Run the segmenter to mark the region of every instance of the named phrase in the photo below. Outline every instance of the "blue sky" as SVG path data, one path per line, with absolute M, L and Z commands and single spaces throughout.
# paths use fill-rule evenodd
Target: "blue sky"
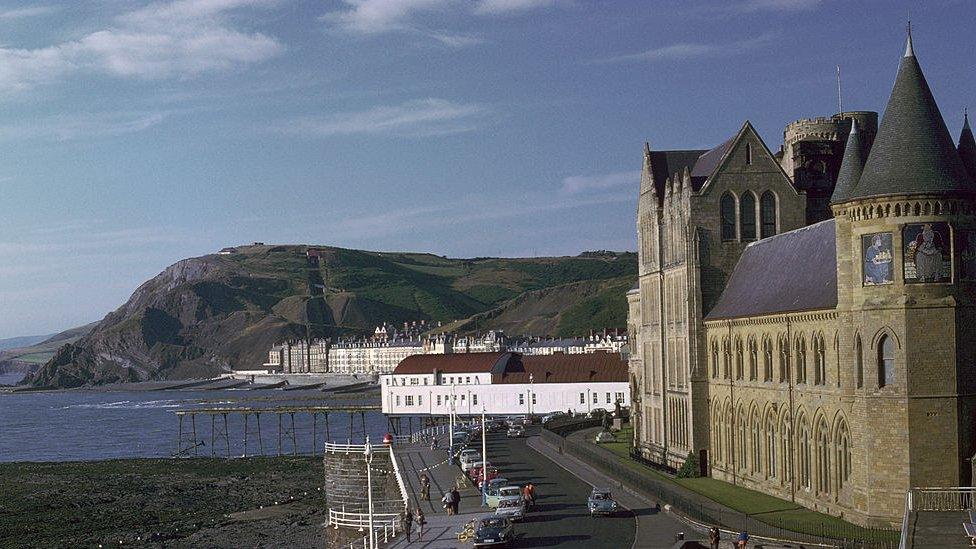
M 955 138 L 965 105 L 976 106 L 973 38 L 976 4 L 968 0 L 884 1 L 755 0 L 686 2 L 550 0 L 180 0 L 175 1 L 83 0 L 16 3 L 0 0 L 0 337 L 56 331 L 100 318 L 123 302 L 137 285 L 177 260 L 245 242 L 314 243 L 378 250 L 428 251 L 453 256 L 521 256 L 575 254 L 588 249 L 634 250 L 637 177 L 644 140 L 657 149 L 714 147 L 750 119 L 775 152 L 789 120 L 836 112 L 834 65 L 842 66 L 845 109 L 883 109 L 903 46 L 905 22 L 911 9 L 916 51 Z

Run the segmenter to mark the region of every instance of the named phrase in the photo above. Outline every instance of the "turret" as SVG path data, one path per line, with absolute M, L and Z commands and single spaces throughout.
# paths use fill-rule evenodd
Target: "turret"
M 846 144 L 843 158 L 834 191 L 831 199 L 831 203 L 843 202 L 857 183 L 863 171 L 866 156 L 860 137 L 857 120 L 851 119 L 851 130 Z

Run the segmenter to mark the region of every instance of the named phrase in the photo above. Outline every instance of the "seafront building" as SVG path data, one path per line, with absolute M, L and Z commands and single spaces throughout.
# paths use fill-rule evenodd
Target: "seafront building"
M 618 354 L 606 352 L 583 354 L 522 355 L 513 352 L 463 353 L 440 355 L 417 355 L 406 358 L 391 373 L 380 376 L 382 411 L 386 415 L 419 416 L 445 416 L 453 412 L 459 415 L 515 415 L 546 414 L 552 412 L 589 412 L 597 408 L 612 411 L 618 403 L 622 406 L 630 406 L 626 361 Z
M 626 348 L 627 336 L 609 332 L 578 338 L 561 339 L 547 338 L 509 339 L 500 331 L 491 331 L 481 336 L 456 336 L 449 334 L 425 336 L 406 330 L 400 332 L 387 325 L 376 328 L 370 339 L 341 339 L 335 342 L 325 339 L 288 341 L 272 347 L 263 366 L 265 372 L 290 373 L 335 373 L 359 375 L 375 375 L 392 372 L 403 359 L 413 355 L 477 353 L 511 351 L 525 355 L 578 354 L 602 352 L 620 353 Z
M 713 152 L 646 153 L 638 216 L 640 281 L 628 295 L 633 353 L 630 360 L 637 448 L 648 458 L 676 467 L 693 452 L 708 475 L 867 525 L 899 525 L 910 486 L 972 486 L 976 448 L 976 378 L 969 367 L 976 352 L 976 143 L 966 119 L 958 145 L 954 143 L 923 75 L 910 36 L 879 128 L 875 130 L 870 113 L 843 113 L 829 120 L 848 120 L 840 164 L 824 161 L 825 172 L 837 167 L 825 217 L 817 184 L 801 189 L 799 173 L 782 170 L 791 164 L 770 154 L 747 123 L 736 137 Z M 826 130 L 819 134 L 831 142 L 837 134 Z M 839 142 L 819 149 L 834 154 Z

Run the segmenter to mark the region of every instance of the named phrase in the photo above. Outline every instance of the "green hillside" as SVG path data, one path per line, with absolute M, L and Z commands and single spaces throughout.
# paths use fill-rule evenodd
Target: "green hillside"
M 456 259 L 417 253 L 382 253 L 327 247 L 258 245 L 238 248 L 237 253 L 199 257 L 178 262 L 138 288 L 122 307 L 105 317 L 85 338 L 62 348 L 30 381 L 42 385 L 73 386 L 82 384 L 209 375 L 222 371 L 260 366 L 272 344 L 288 339 L 365 333 L 378 324 L 422 320 L 439 321 L 468 331 L 500 328 L 513 335 L 582 335 L 593 329 L 626 327 L 625 293 L 636 277 L 636 256 L 632 253 L 591 253 L 575 257 L 507 259 L 503 258 Z

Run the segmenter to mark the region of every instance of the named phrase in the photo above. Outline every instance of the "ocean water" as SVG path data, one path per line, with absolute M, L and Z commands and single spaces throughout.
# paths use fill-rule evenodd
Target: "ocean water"
M 240 414 L 228 414 L 227 436 L 223 435 L 223 419 L 218 415 L 214 441 L 211 445 L 211 422 L 209 416 L 198 415 L 196 421 L 196 439 L 192 439 L 190 417 L 183 419 L 183 440 L 179 440 L 180 422 L 174 411 L 179 409 L 299 406 L 378 404 L 378 400 L 328 397 L 317 391 L 260 390 L 113 392 L 73 391 L 0 394 L 0 461 L 58 461 L 97 460 L 140 457 L 169 457 L 183 450 L 187 455 L 237 457 L 243 454 L 244 424 Z M 362 443 L 366 435 L 376 442 L 389 430 L 386 418 L 378 412 L 366 412 L 364 431 L 360 414 L 329 413 L 328 424 L 321 413 L 314 422 L 310 414 L 296 412 L 294 420 L 295 439 L 298 453 L 312 453 L 313 427 L 319 451 L 327 437 L 334 441 Z M 269 412 L 261 415 L 261 438 L 266 456 L 278 453 L 278 416 Z M 292 453 L 291 418 L 287 414 L 282 416 L 282 453 Z M 257 454 L 260 446 L 254 416 L 250 416 L 248 428 L 248 455 Z

